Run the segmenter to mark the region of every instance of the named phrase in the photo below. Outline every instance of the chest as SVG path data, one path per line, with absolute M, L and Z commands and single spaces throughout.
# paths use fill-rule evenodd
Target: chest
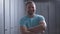
M 39 24 L 39 20 L 36 18 L 31 18 L 27 19 L 24 21 L 28 29 L 29 28 L 39 25 L 37 24 Z

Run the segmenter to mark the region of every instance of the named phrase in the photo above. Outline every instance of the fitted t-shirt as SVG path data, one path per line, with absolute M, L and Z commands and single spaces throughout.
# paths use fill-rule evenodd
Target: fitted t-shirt
M 22 18 L 21 19 L 19 23 L 20 23 L 20 26 L 26 26 L 28 28 L 32 28 L 39 25 L 40 22 L 45 20 L 45 18 L 41 15 L 33 14 L 35 15 L 31 18 L 27 16 L 25 16 Z

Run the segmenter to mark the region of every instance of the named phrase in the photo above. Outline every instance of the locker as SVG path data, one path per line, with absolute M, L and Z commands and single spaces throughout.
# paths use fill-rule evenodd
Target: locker
M 4 0 L 0 0 L 0 34 L 4 34 L 4 21 L 5 23 L 4 16 L 4 5 L 3 7 L 4 3 Z
M 25 12 L 24 7 L 24 1 L 22 0 L 0 0 L 0 34 L 20 34 L 19 26 L 19 22 L 18 22 L 24 15 L 24 10 Z
M 5 20 L 6 18 L 5 23 L 5 30 L 6 28 L 5 34 L 20 34 L 19 25 L 19 21 L 24 15 L 24 10 L 25 12 L 24 7 L 24 1 L 22 0 L 5 0 Z M 8 9 L 8 10 L 7 11 L 7 9 Z

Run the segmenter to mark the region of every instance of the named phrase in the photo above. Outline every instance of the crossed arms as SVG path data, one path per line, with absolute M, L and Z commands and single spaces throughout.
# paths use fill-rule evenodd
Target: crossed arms
M 37 26 L 30 29 L 28 29 L 28 28 L 24 26 L 20 26 L 21 33 L 24 34 L 35 34 L 39 32 L 42 34 L 43 34 L 47 27 L 46 22 L 45 21 L 41 21 L 43 22 L 39 22 L 41 23 Z

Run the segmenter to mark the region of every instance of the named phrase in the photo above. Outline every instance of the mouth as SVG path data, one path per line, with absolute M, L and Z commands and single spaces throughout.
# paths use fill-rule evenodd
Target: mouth
M 29 15 L 33 15 L 33 12 L 28 12 Z

